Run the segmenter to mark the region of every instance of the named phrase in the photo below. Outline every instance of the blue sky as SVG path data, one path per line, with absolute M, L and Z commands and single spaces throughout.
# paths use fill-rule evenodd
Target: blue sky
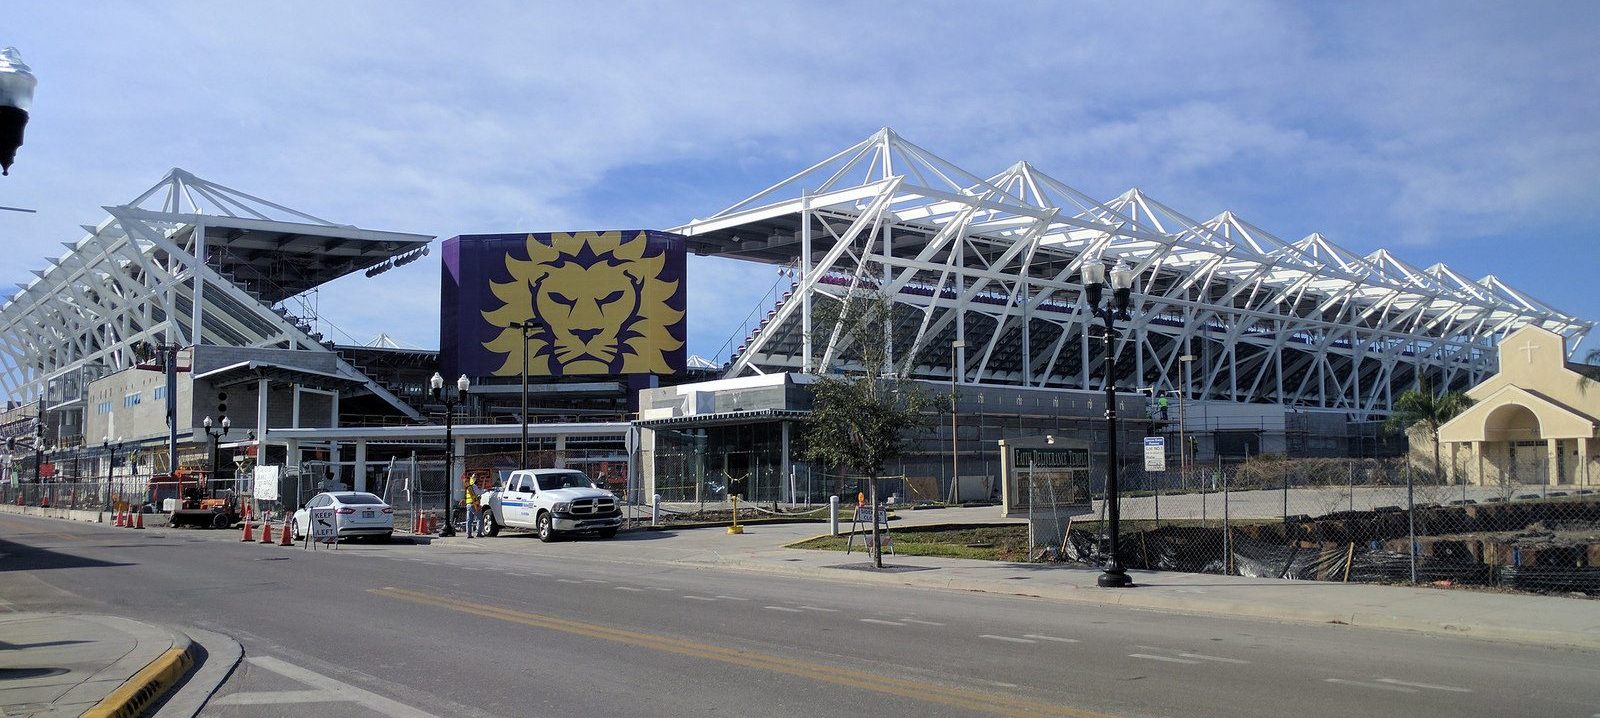
M 0 11 L 0 45 L 17 45 L 40 79 L 32 121 L 11 177 L 0 179 L 0 205 L 34 207 L 38 215 L 0 212 L 1 285 L 23 281 L 108 204 L 129 200 L 173 167 L 340 222 L 427 234 L 672 226 L 715 212 L 886 126 L 976 174 L 991 174 L 1022 158 L 1092 196 L 1108 198 L 1135 186 L 1195 218 L 1230 210 L 1290 241 L 1316 231 L 1361 254 L 1385 246 L 1419 267 L 1442 260 L 1474 278 L 1490 272 L 1565 311 L 1600 320 L 1600 251 L 1594 237 L 1600 181 L 1600 4 L 1586 3 L 940 3 L 639 3 L 569 4 L 396 2 L 134 3 L 9 0 Z M 376 278 L 346 277 L 320 293 L 321 312 L 356 341 L 385 331 L 414 346 L 437 343 L 438 255 Z M 713 355 L 774 282 L 775 270 L 697 259 L 690 266 L 690 352 Z

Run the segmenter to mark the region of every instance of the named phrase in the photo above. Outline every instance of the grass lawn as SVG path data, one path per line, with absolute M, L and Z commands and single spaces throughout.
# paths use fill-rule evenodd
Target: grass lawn
M 1006 561 L 1021 561 L 1027 558 L 1027 525 L 1008 524 L 992 526 L 921 530 L 917 529 L 891 529 L 895 552 L 900 555 L 937 556 Z M 844 551 L 848 540 L 846 536 L 825 536 L 797 544 L 795 548 Z M 855 550 L 862 550 L 862 540 L 870 541 L 870 534 L 857 535 Z

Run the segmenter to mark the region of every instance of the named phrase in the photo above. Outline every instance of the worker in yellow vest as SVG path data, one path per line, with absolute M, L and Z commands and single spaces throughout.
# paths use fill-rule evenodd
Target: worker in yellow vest
M 480 507 L 481 490 L 478 484 L 477 475 L 473 474 L 464 477 L 464 490 L 466 506 L 466 535 L 469 539 L 482 534 L 482 525 Z

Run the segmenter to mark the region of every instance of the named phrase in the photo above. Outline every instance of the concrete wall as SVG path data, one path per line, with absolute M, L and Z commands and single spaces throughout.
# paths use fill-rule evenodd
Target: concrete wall
M 165 399 L 156 397 L 156 387 L 166 387 L 165 373 L 129 368 L 110 374 L 91 383 L 86 399 L 84 441 L 87 446 L 97 446 L 107 440 L 139 441 L 166 437 Z M 181 435 L 186 432 L 192 412 L 188 398 L 192 392 L 192 377 L 187 373 L 179 373 L 177 377 L 178 421 Z M 139 395 L 140 403 L 130 407 L 123 405 L 125 397 L 134 393 Z M 110 413 L 101 413 L 100 406 L 109 401 Z

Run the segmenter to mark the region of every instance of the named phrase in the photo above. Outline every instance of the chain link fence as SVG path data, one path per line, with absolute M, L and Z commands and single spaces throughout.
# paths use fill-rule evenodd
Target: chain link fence
M 1493 587 L 1556 594 L 1600 595 L 1600 489 L 1584 485 L 1499 483 L 1485 486 L 1442 480 L 1401 460 L 1292 459 L 1263 457 L 1241 463 L 1191 467 L 1189 472 L 1147 472 L 1133 462 L 1119 470 L 1122 563 L 1129 568 L 1311 580 Z M 1102 565 L 1105 556 L 1105 471 L 1091 471 L 1089 513 L 1070 516 L 1060 532 L 1030 531 L 1032 556 Z

